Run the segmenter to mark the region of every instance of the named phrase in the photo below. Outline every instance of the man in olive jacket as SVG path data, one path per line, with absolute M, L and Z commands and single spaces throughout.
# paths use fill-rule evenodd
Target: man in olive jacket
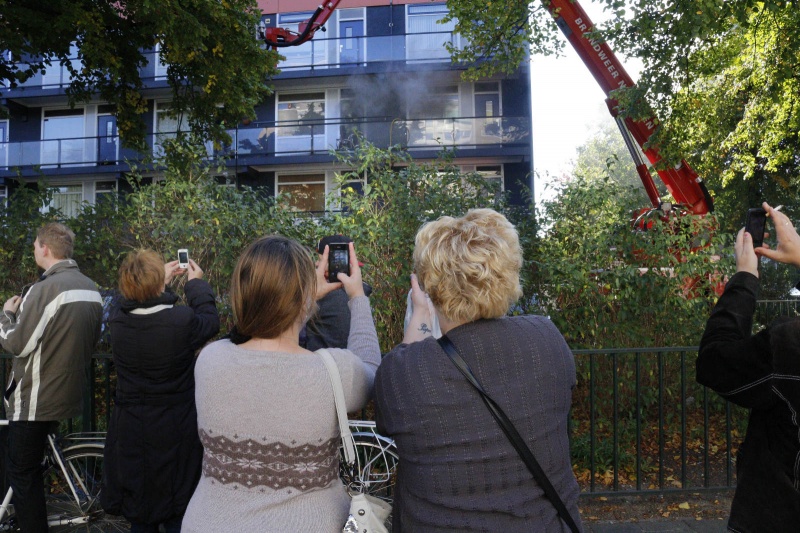
M 21 530 L 30 533 L 47 532 L 47 524 L 41 463 L 47 443 L 47 435 L 58 430 L 58 421 L 80 415 L 82 408 L 82 396 L 87 377 L 87 367 L 99 336 L 102 311 L 102 299 L 94 282 L 80 272 L 72 257 L 74 233 L 63 224 L 51 223 L 40 228 L 34 243 L 34 254 L 37 265 L 44 270 L 40 279 L 21 295 L 12 297 L 4 304 L 0 322 L 0 346 L 14 355 L 11 377 L 4 393 L 6 417 L 9 421 L 6 440 L 6 469 L 8 481 L 14 492 L 12 501 Z

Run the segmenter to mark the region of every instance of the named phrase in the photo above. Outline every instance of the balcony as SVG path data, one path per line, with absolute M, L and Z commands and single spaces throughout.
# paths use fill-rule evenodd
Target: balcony
M 462 150 L 500 147 L 530 149 L 529 119 L 525 117 L 481 117 L 393 119 L 386 116 L 359 120 L 328 119 L 254 123 L 229 130 L 232 144 L 215 150 L 209 142 L 207 147 L 209 158 L 256 159 L 261 163 L 278 162 L 281 157 L 290 156 L 330 155 L 331 151 L 354 150 L 362 138 L 381 148 L 399 146 L 410 151 L 456 148 Z M 74 168 L 121 164 L 127 161 L 140 162 L 146 158 L 141 154 L 120 148 L 118 137 L 99 136 L 19 142 L 0 143 L 0 169 L 9 171 L 18 168 Z M 155 156 L 160 155 L 159 140 L 175 134 L 166 132 L 150 135 L 149 142 Z
M 416 63 L 449 62 L 450 58 L 444 43 L 461 43 L 458 35 L 450 31 L 382 36 L 363 36 L 326 39 L 318 37 L 300 46 L 283 48 L 278 51 L 286 58 L 277 65 L 283 72 L 350 67 L 361 67 L 373 63 L 392 61 L 401 61 L 411 64 Z M 11 94 L 28 89 L 66 89 L 72 80 L 68 69 L 54 60 L 44 74 L 38 73 L 15 89 L 11 90 Z M 157 49 L 143 52 L 147 61 L 140 74 L 147 87 L 166 82 L 167 64 L 161 62 L 160 53 Z M 74 55 L 68 59 L 77 70 L 81 67 L 81 61 L 75 48 Z
M 300 46 L 283 48 L 278 51 L 286 58 L 277 65 L 282 71 L 326 69 L 348 67 L 364 67 L 373 63 L 390 62 L 404 62 L 408 64 L 421 63 L 435 63 L 450 62 L 450 56 L 444 44 L 454 44 L 460 47 L 461 40 L 458 35 L 450 31 L 380 36 L 360 36 L 323 39 L 318 36 Z

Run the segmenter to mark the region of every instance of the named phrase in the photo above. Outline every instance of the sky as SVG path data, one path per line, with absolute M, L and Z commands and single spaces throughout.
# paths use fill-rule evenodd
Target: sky
M 571 45 L 567 44 L 561 57 L 532 56 L 531 61 L 531 80 L 533 127 L 533 163 L 536 174 L 534 185 L 537 204 L 544 198 L 553 196 L 547 185 L 553 182 L 552 177 L 558 177 L 572 168 L 571 161 L 576 158 L 576 149 L 588 140 L 602 123 L 613 122 L 605 103 L 605 95 Z M 590 0 L 583 0 L 581 5 L 594 23 L 598 24 L 607 19 L 602 7 Z M 635 81 L 639 70 L 633 62 L 620 55 L 625 68 Z

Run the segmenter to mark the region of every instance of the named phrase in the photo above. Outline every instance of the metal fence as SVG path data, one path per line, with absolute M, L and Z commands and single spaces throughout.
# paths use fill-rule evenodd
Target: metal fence
M 573 393 L 573 406 L 570 423 L 571 447 L 575 472 L 584 492 L 595 494 L 717 490 L 734 486 L 734 456 L 746 429 L 747 411 L 724 401 L 712 391 L 696 383 L 694 370 L 698 347 L 575 350 L 578 383 Z
M 733 459 L 746 425 L 746 412 L 721 400 L 716 394 L 697 384 L 693 375 L 697 347 L 575 350 L 578 383 L 574 391 L 570 428 L 574 470 L 584 493 L 596 495 L 630 493 L 717 490 L 734 486 Z M 93 357 L 83 416 L 65 423 L 64 431 L 107 430 L 115 377 L 110 354 L 97 354 Z M 7 382 L 10 356 L 6 354 L 2 373 L 3 383 Z

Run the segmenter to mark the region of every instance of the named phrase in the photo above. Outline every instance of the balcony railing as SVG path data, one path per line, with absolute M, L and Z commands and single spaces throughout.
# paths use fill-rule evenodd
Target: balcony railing
M 299 46 L 282 48 L 278 51 L 286 58 L 277 65 L 283 71 L 324 69 L 359 66 L 388 61 L 414 63 L 449 62 L 451 58 L 444 45 L 452 43 L 458 46 L 461 40 L 457 34 L 448 31 L 380 36 L 363 36 L 332 38 L 317 37 Z M 72 80 L 69 70 L 53 59 L 45 74 L 39 73 L 22 83 L 19 87 L 49 89 L 68 87 Z M 161 54 L 157 49 L 142 52 L 147 61 L 141 71 L 141 78 L 146 81 L 166 80 L 168 65 L 161 61 Z M 81 58 L 76 54 L 68 59 L 78 71 L 81 66 Z
M 326 120 L 299 120 L 276 122 L 260 122 L 228 130 L 232 140 L 230 145 L 217 149 L 208 144 L 208 158 L 226 157 L 232 159 L 251 157 L 275 157 L 297 155 L 324 155 L 333 151 L 354 150 L 363 138 L 381 148 L 398 145 L 409 150 L 455 147 L 465 149 L 492 146 L 526 146 L 530 144 L 529 118 L 521 117 L 469 117 L 447 118 L 395 119 L 386 117 L 357 120 L 330 119 Z M 32 141 L 0 143 L 0 168 L 7 169 L 30 167 L 54 168 L 85 167 L 144 160 L 143 154 L 132 152 L 122 154 L 117 137 L 98 136 Z M 155 156 L 160 154 L 159 144 L 164 137 L 175 136 L 173 132 L 150 135 L 149 142 Z

